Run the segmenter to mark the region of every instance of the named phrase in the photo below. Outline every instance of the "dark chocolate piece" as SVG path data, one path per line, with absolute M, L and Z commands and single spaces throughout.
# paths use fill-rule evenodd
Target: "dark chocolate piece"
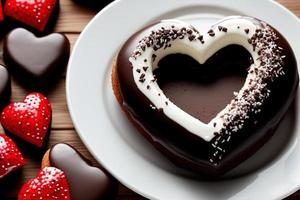
M 234 98 L 233 91 L 239 91 L 244 84 L 247 72 L 246 71 L 246 67 L 251 65 L 251 61 L 247 58 L 251 57 L 247 51 L 241 47 L 232 45 L 221 50 L 214 56 L 207 61 L 204 65 L 200 65 L 197 61 L 186 55 L 179 54 L 169 55 L 159 61 L 159 67 L 153 73 L 156 75 L 158 84 L 168 98 L 179 107 L 196 118 L 205 123 L 209 123 L 212 118 L 213 118 Z M 232 55 L 228 53 L 232 51 Z M 182 66 L 186 66 L 183 69 Z
M 55 167 L 62 170 L 65 174 L 67 178 L 70 187 L 71 197 L 72 200 L 111 200 L 116 197 L 117 189 L 117 183 L 115 179 L 104 170 L 97 167 L 92 166 L 91 162 L 82 156 L 79 152 L 69 145 L 61 143 L 53 146 L 50 150 L 49 158 L 51 166 Z
M 0 111 L 7 105 L 10 99 L 11 95 L 11 81 L 10 76 L 7 70 L 4 66 L 0 65 Z
M 9 70 L 17 79 L 27 87 L 31 89 L 48 89 L 49 85 L 50 84 L 54 83 L 66 66 L 68 61 L 70 50 L 70 45 L 68 39 L 62 34 L 58 33 L 54 33 L 44 37 L 38 38 L 33 34 L 25 29 L 21 28 L 17 28 L 10 32 L 6 37 L 4 41 L 4 49 L 3 54 L 4 60 Z
M 214 31 L 211 29 L 208 31 L 208 34 L 212 37 L 216 36 L 215 35 Z

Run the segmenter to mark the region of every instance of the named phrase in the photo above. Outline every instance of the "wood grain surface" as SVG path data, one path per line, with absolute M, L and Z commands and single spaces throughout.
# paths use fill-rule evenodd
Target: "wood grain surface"
M 92 157 L 82 143 L 77 135 L 71 120 L 66 103 L 65 84 L 65 77 L 64 74 L 52 91 L 46 94 L 49 98 L 52 104 L 53 112 L 53 117 L 52 128 L 48 145 L 48 147 L 59 142 L 65 142 L 71 144 L 87 157 L 93 161 L 95 165 L 97 165 L 96 161 Z M 61 0 L 60 2 L 61 6 L 60 13 L 56 26 L 55 31 L 65 33 L 73 46 L 77 39 L 80 33 L 86 25 L 98 11 L 94 9 L 94 10 L 76 3 L 70 0 Z M 20 188 L 27 180 L 35 177 L 40 167 L 41 157 L 46 149 L 38 151 L 34 150 L 28 150 L 25 145 L 22 149 L 24 152 L 27 162 L 27 164 L 21 172 L 13 175 L 8 181 L 0 185 L 0 200 L 5 199 L 17 199 L 17 195 Z M 117 200 L 139 200 L 144 198 L 133 192 L 120 184 Z M 22 99 L 24 95 L 30 92 L 26 90 L 13 79 L 12 88 L 12 101 L 17 101 Z M 280 3 L 289 9 L 299 17 L 300 17 L 300 0 L 279 0 Z M 300 199 L 300 190 L 286 199 L 289 200 L 293 200 Z M 0 129 L 2 131 L 1 126 Z

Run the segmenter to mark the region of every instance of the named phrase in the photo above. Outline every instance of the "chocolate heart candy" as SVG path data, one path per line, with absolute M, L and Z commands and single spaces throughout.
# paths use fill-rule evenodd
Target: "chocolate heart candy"
M 4 66 L 0 65 L 0 110 L 9 102 L 11 95 L 11 83 L 10 76 L 7 70 Z
M 68 180 L 69 185 L 71 193 L 71 200 L 99 200 L 112 199 L 115 197 L 117 190 L 117 184 L 114 178 L 104 171 L 99 168 L 92 166 L 90 161 L 85 158 L 78 152 L 73 148 L 66 144 L 57 144 L 52 147 L 50 151 L 49 156 L 50 165 L 57 168 L 61 169 L 65 174 Z
M 65 67 L 69 58 L 70 46 L 68 39 L 63 34 L 55 33 L 48 35 L 44 37 L 38 38 L 33 34 L 25 29 L 21 28 L 17 28 L 10 32 L 4 40 L 4 60 L 8 68 L 16 78 L 26 86 L 30 88 L 39 89 L 46 89 L 50 83 L 53 83 L 59 76 Z
M 238 91 L 243 85 L 246 79 L 247 69 L 252 63 L 252 57 L 244 48 L 237 45 L 231 45 L 218 51 L 218 52 L 208 59 L 206 63 L 200 64 L 195 60 L 187 55 L 177 54 L 167 56 L 160 60 L 159 68 L 155 69 L 153 73 L 157 79 L 158 84 L 162 90 L 169 99 L 183 110 L 205 123 L 209 123 L 234 97 L 234 91 Z M 185 66 L 184 69 L 180 66 Z

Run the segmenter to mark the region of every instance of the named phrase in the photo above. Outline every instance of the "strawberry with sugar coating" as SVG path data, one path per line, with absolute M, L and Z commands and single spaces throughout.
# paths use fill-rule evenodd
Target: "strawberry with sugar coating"
M 36 93 L 31 93 L 25 97 L 23 101 L 21 102 L 12 103 L 5 107 L 1 114 L 0 121 L 5 130 L 9 132 L 38 147 L 42 147 L 50 126 L 52 114 L 51 106 L 47 98 L 41 94 L 34 92 Z
M 30 180 L 24 185 L 19 193 L 18 198 L 18 200 L 41 200 L 39 199 L 48 200 L 70 200 L 70 193 L 68 184 L 67 179 L 64 173 L 64 172 L 59 169 L 52 167 L 44 167 L 39 173 L 35 179 Z
M 56 4 L 59 1 L 55 0 L 6 0 L 5 7 L 4 11 L 6 15 L 12 18 L 36 29 L 43 32 L 49 20 L 55 9 Z
M 1 134 L 0 135 L 0 180 L 10 173 L 19 169 L 25 165 L 25 161 L 21 153 L 16 145 L 8 136 Z

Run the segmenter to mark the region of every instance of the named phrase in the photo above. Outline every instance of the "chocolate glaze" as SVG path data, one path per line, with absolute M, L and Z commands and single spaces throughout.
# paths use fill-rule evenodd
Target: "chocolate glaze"
M 199 65 L 198 62 L 186 55 L 177 54 L 167 56 L 160 61 L 158 65 L 159 67 L 154 72 L 157 78 L 159 86 L 170 99 L 173 102 L 178 106 L 195 117 L 206 123 L 207 123 L 219 113 L 234 97 L 233 92 L 241 89 L 245 81 L 247 73 L 246 69 L 252 62 L 251 56 L 246 50 L 239 46 L 235 45 L 232 45 L 221 50 L 212 57 L 203 65 Z
M 11 81 L 10 76 L 7 70 L 4 66 L 0 65 L 0 111 L 7 105 L 10 99 L 11 95 Z
M 113 199 L 116 195 L 117 191 L 117 183 L 115 179 L 105 171 L 99 168 L 92 166 L 92 163 L 81 155 L 79 152 L 69 145 L 60 143 L 53 146 L 50 151 L 49 158 L 51 166 L 61 169 L 65 174 L 67 178 L 69 184 L 71 195 L 71 200 L 109 200 Z
M 35 37 L 31 32 L 21 28 L 17 28 L 10 32 L 4 40 L 4 47 L 3 54 L 4 60 L 8 68 L 17 79 L 29 88 L 40 89 L 46 88 L 57 79 L 66 66 L 68 61 L 70 50 L 70 45 L 68 39 L 62 34 L 56 33 L 40 38 Z
M 192 134 L 182 127 L 168 118 L 161 112 L 150 108 L 150 102 L 138 89 L 134 81 L 131 64 L 128 60 L 142 36 L 150 32 L 151 26 L 143 29 L 132 36 L 124 45 L 119 52 L 116 63 L 116 72 L 120 93 L 123 99 L 123 106 L 137 126 L 142 129 L 141 133 L 159 150 L 178 166 L 195 172 L 209 178 L 217 177 L 222 175 L 239 164 L 258 150 L 273 134 L 280 120 L 283 116 L 294 98 L 298 84 L 298 75 L 296 61 L 290 46 L 281 34 L 275 30 L 275 32 L 279 38 L 277 42 L 282 49 L 282 54 L 287 56 L 283 59 L 284 65 L 285 75 L 279 78 L 274 82 L 268 83 L 271 93 L 262 108 L 262 112 L 249 119 L 247 123 L 226 146 L 227 152 L 223 159 L 217 164 L 213 164 L 208 161 L 210 156 L 213 152 L 211 148 L 211 144 Z M 231 46 L 220 50 L 218 54 L 224 55 L 218 60 L 218 55 L 211 56 L 210 60 L 203 66 L 202 71 L 205 75 L 204 67 L 210 63 L 215 66 L 214 71 L 224 61 L 231 65 L 236 59 L 229 56 L 231 48 L 239 48 L 235 46 Z M 242 63 L 246 63 L 251 59 L 245 51 L 241 51 Z M 187 98 L 185 105 L 189 104 L 192 98 Z M 219 102 L 215 99 L 216 103 L 224 104 L 224 99 Z M 201 115 L 194 114 L 194 116 L 201 118 Z M 165 84 L 160 81 L 163 88 Z M 241 87 L 238 83 L 236 87 Z

